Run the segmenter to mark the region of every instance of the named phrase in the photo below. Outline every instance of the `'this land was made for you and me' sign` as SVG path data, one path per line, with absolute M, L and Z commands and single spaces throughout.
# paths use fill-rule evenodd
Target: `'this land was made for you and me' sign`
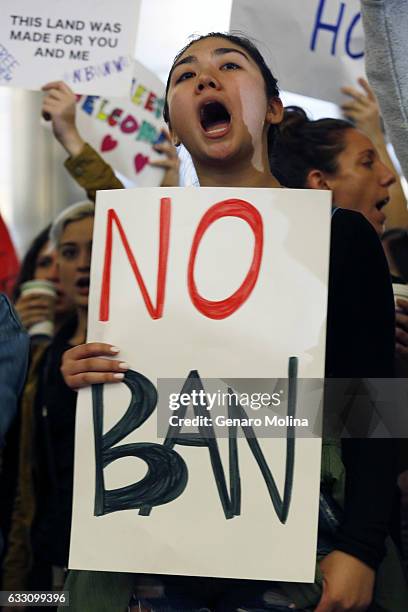
M 98 192 L 92 257 L 88 341 L 105 341 L 120 347 L 119 359 L 131 364 L 123 383 L 97 386 L 79 391 L 77 415 L 73 517 L 69 567 L 81 569 L 313 582 L 315 562 L 320 471 L 320 439 L 284 437 L 262 439 L 254 428 L 255 438 L 239 437 L 233 429 L 229 438 L 210 435 L 211 425 L 196 426 L 193 442 L 187 440 L 184 428 L 173 422 L 177 436 L 166 440 L 157 436 L 157 379 L 179 379 L 178 393 L 205 385 L 204 379 L 213 378 L 244 391 L 256 388 L 256 378 L 289 378 L 288 403 L 300 417 L 305 407 L 292 390 L 297 378 L 324 378 L 330 213 L 330 193 L 307 190 L 204 188 L 140 188 Z M 176 416 L 174 399 L 171 395 L 171 413 Z M 314 233 L 303 231 L 313 225 Z
M 111 98 L 95 96 L 80 96 L 77 105 L 77 124 L 81 134 L 104 158 L 110 165 L 139 186 L 152 186 L 160 184 L 163 174 L 163 170 L 149 166 L 150 159 L 159 159 L 159 154 L 152 149 L 152 145 L 160 141 L 165 124 L 162 115 L 164 103 L 165 86 L 154 74 L 138 62 L 134 60 L 132 85 L 129 96 L 121 98 Z
M 246 33 L 259 44 L 261 50 L 283 90 L 337 103 L 344 102 L 340 89 L 343 85 L 353 85 L 358 77 L 364 76 L 364 37 L 359 0 L 287 0 L 283 2 L 279 0 L 233 0 L 230 28 Z
M 0 27 L 0 85 L 39 90 L 47 81 L 64 80 L 76 93 L 113 94 L 123 96 L 128 95 L 132 74 L 131 58 L 134 52 L 141 0 L 123 0 L 113 3 L 109 0 L 95 0 L 91 1 L 75 0 L 68 2 L 64 0 L 2 0 Z

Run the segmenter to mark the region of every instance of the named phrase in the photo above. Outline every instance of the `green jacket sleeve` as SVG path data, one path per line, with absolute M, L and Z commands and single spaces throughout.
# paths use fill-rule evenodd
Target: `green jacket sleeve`
M 123 184 L 115 175 L 112 169 L 92 147 L 86 143 L 81 151 L 77 156 L 68 158 L 65 162 L 65 167 L 78 184 L 85 189 L 90 200 L 95 201 L 96 193 L 97 190 L 120 189 L 124 188 Z

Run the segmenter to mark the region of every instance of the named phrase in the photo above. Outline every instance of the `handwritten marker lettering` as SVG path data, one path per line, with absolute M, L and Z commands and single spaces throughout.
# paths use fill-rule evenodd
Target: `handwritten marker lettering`
M 156 305 L 153 304 L 148 292 L 134 255 L 131 249 L 121 222 L 115 210 L 109 208 L 107 220 L 107 226 L 104 261 L 100 301 L 99 315 L 100 321 L 109 321 L 109 313 L 112 257 L 113 243 L 113 225 L 115 224 L 141 293 L 147 309 L 152 319 L 160 319 L 163 314 L 165 295 L 169 246 L 171 215 L 171 198 L 161 198 L 160 205 L 159 236 L 159 250 L 156 291 Z
M 103 385 L 92 386 L 96 468 L 95 501 L 94 512 L 96 516 L 131 508 L 142 509 L 146 504 L 150 507 L 165 504 L 177 498 L 184 490 L 187 484 L 188 474 L 185 462 L 177 452 L 162 445 L 154 443 L 137 443 L 117 445 L 124 437 L 141 426 L 150 417 L 156 406 L 157 400 L 157 391 L 152 382 L 139 373 L 128 371 L 125 376 L 124 382 L 131 392 L 131 400 L 124 417 L 105 434 L 103 434 Z M 137 457 L 148 465 L 147 475 L 139 482 L 119 489 L 105 490 L 103 469 L 121 457 Z
M 94 515 L 99 516 L 123 510 L 138 509 L 141 516 L 149 516 L 155 507 L 172 502 L 182 495 L 187 485 L 189 475 L 187 466 L 181 455 L 173 449 L 176 445 L 194 448 L 208 448 L 210 458 L 209 467 L 213 473 L 216 487 L 225 519 L 231 519 L 241 514 L 241 484 L 237 440 L 237 426 L 229 426 L 229 487 L 226 477 L 213 425 L 198 424 L 199 433 L 195 437 L 181 432 L 181 426 L 170 425 L 163 445 L 145 442 L 118 444 L 126 437 L 145 423 L 155 410 L 157 402 L 157 391 L 153 383 L 140 373 L 128 369 L 123 382 L 131 392 L 130 403 L 124 415 L 107 433 L 103 435 L 104 407 L 104 384 L 93 385 L 92 392 L 95 450 L 95 494 Z M 242 425 L 247 443 L 260 471 L 276 516 L 283 525 L 287 522 L 291 504 L 294 476 L 295 450 L 295 428 L 290 418 L 295 416 L 297 404 L 298 357 L 291 356 L 288 362 L 288 404 L 287 413 L 289 420 L 286 430 L 286 453 L 284 491 L 281 497 L 272 471 L 260 446 L 252 426 Z M 106 490 L 104 480 L 104 468 L 120 458 L 134 456 L 147 464 L 147 474 L 139 481 L 121 488 Z M 185 380 L 181 393 L 191 395 L 193 391 L 199 392 L 204 389 L 199 373 L 193 369 Z M 237 405 L 229 403 L 227 412 L 231 418 L 236 417 L 244 420 L 246 413 L 238 401 Z M 195 416 L 203 416 L 206 408 L 199 403 L 194 408 Z M 181 421 L 187 409 L 185 405 L 177 408 Z
M 165 85 L 142 65 L 135 61 L 132 68 L 133 77 L 128 95 L 121 98 L 114 98 L 91 95 L 77 97 L 77 113 L 78 123 L 85 139 L 100 152 L 108 154 L 107 161 L 119 172 L 139 185 L 150 184 L 158 184 L 164 171 L 151 165 L 151 159 L 158 160 L 162 154 L 160 148 L 153 152 L 152 146 L 165 142 L 163 114 Z M 112 65 L 108 63 L 102 70 L 108 69 Z M 84 69 L 85 79 L 87 73 Z M 110 135 L 111 139 L 106 138 Z
M 159 140 L 161 132 L 153 124 L 146 120 L 139 122 L 135 116 L 130 113 L 125 113 L 124 109 L 115 105 L 115 103 L 103 98 L 96 96 L 86 96 L 78 101 L 79 107 L 82 111 L 99 121 L 105 122 L 112 127 L 117 127 L 123 134 L 130 135 L 134 135 L 135 140 L 151 144 L 155 144 Z M 159 111 L 162 113 L 163 101 L 154 96 L 153 92 L 149 92 L 147 98 L 142 105 L 156 116 Z M 143 101 L 140 97 L 140 103 Z
M 332 56 L 336 56 L 338 52 L 338 38 L 341 30 L 344 24 L 346 6 L 346 2 L 339 2 L 337 18 L 333 21 L 325 21 L 323 16 L 327 0 L 319 0 L 316 17 L 312 33 L 310 45 L 310 50 L 314 52 L 317 48 L 318 41 L 322 35 L 322 31 L 329 33 L 332 37 L 331 50 L 330 52 Z M 352 38 L 356 26 L 361 19 L 361 13 L 357 13 L 352 19 L 345 31 L 344 47 L 347 55 L 353 59 L 361 59 L 364 55 L 364 51 L 360 49 L 352 49 Z
M 206 211 L 199 223 L 194 236 L 189 256 L 187 275 L 188 290 L 191 301 L 196 309 L 205 317 L 217 320 L 228 318 L 241 308 L 250 297 L 256 285 L 262 261 L 263 249 L 263 225 L 262 218 L 258 210 L 251 203 L 238 199 L 229 199 L 215 204 Z M 222 300 L 216 301 L 209 300 L 202 296 L 199 292 L 194 274 L 196 257 L 200 243 L 205 233 L 213 223 L 224 217 L 236 217 L 241 219 L 249 225 L 254 235 L 253 257 L 248 271 L 240 286 L 233 294 Z M 129 245 L 125 231 L 117 213 L 112 208 L 107 211 L 107 221 L 105 251 L 100 300 L 99 317 L 100 321 L 109 321 L 109 312 L 113 234 L 113 224 L 117 228 L 127 257 L 135 276 L 147 309 L 152 319 L 160 319 L 163 315 L 167 275 L 167 264 L 170 242 L 171 198 L 161 198 L 160 203 L 159 248 L 159 257 L 157 277 L 157 304 L 153 306 L 134 255 Z
M 65 74 L 65 80 L 72 84 L 88 82 L 97 79 L 112 75 L 117 73 L 121 73 L 124 69 L 130 67 L 130 61 L 128 57 L 121 56 L 116 59 L 110 60 L 98 65 L 90 65 L 73 70 L 73 72 Z
M 7 82 L 11 82 L 13 77 L 13 71 L 15 67 L 19 66 L 19 62 L 13 57 L 1 43 L 0 45 L 0 80 L 3 80 Z

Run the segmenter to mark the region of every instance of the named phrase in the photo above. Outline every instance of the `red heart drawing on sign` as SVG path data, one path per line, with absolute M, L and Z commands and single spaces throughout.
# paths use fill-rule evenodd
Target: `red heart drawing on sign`
M 101 151 L 103 152 L 107 152 L 113 150 L 118 145 L 118 141 L 114 139 L 109 135 L 108 135 L 103 138 L 101 145 Z
M 149 157 L 142 155 L 144 154 L 139 153 L 135 156 L 134 161 L 134 162 L 136 173 L 140 173 L 149 161 Z

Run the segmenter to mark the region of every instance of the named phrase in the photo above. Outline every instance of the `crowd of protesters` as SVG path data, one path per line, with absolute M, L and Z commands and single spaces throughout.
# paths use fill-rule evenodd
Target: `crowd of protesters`
M 112 169 L 82 137 L 75 123 L 76 96 L 64 82 L 45 84 L 42 113 L 50 118 L 54 135 L 67 152 L 66 169 L 85 191 L 86 200 L 67 207 L 33 241 L 22 262 L 13 296 L 14 308 L 5 296 L 0 296 L 0 451 L 2 590 L 48 590 L 70 588 L 72 610 L 84 611 L 215 610 L 219 611 L 258 610 L 379 610 L 397 612 L 408 610 L 408 590 L 403 562 L 408 560 L 405 537 L 408 509 L 408 441 L 387 439 L 322 441 L 322 488 L 330 488 L 343 510 L 331 552 L 323 556 L 317 551 L 318 568 L 315 584 L 308 585 L 169 576 L 142 577 L 130 574 L 76 571 L 67 572 L 72 508 L 76 390 L 91 383 L 119 383 L 120 362 L 109 358 L 111 346 L 86 342 L 95 191 L 124 188 Z M 200 186 L 330 189 L 333 203 L 325 370 L 327 378 L 390 378 L 408 373 L 408 299 L 393 297 L 392 284 L 408 286 L 408 206 L 399 175 L 389 155 L 379 109 L 380 104 L 403 168 L 407 157 L 406 124 L 408 105 L 389 108 L 391 92 L 385 92 L 379 65 L 387 65 L 395 55 L 382 24 L 395 15 L 384 13 L 383 2 L 363 1 L 363 16 L 367 31 L 368 72 L 380 101 L 364 78 L 359 81 L 360 88 L 345 87 L 344 119 L 325 118 L 313 121 L 301 107 L 282 107 L 277 82 L 256 47 L 242 36 L 215 33 L 193 40 L 175 59 L 167 82 L 164 116 L 168 126 L 164 141 L 153 147 L 161 158 L 151 163 L 164 169 L 162 186 L 179 185 L 178 145 L 183 144 L 192 158 Z M 208 96 L 227 108 L 224 142 L 219 117 L 197 126 L 196 103 Z M 378 44 L 372 33 L 380 14 L 383 42 Z M 393 67 L 393 85 L 402 65 L 408 67 L 405 57 Z M 51 284 L 55 295 L 40 290 L 35 281 Z M 45 322 L 53 322 L 46 332 L 32 332 Z M 274 594 L 273 603 L 266 603 L 265 592 Z M 406 126 L 400 135 L 397 114 Z M 210 129 L 221 131 L 218 139 Z

